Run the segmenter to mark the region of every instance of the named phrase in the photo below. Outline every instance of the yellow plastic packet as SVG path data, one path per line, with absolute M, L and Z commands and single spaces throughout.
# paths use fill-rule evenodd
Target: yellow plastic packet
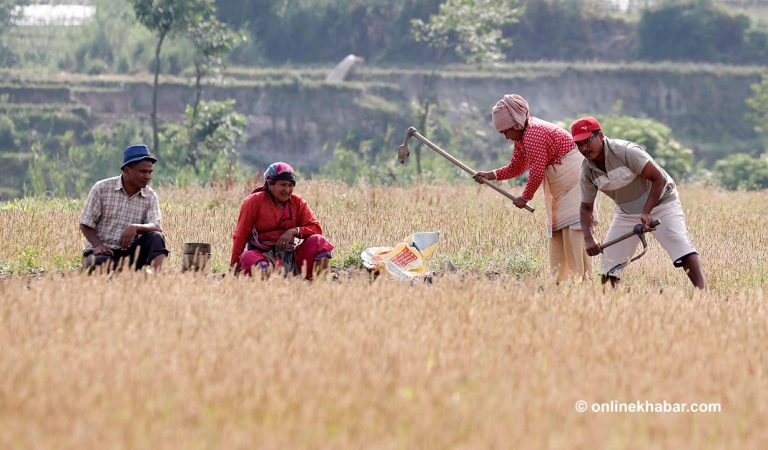
M 418 277 L 426 275 L 425 261 L 429 259 L 436 250 L 439 239 L 439 232 L 418 232 L 409 236 L 393 247 L 371 247 L 361 253 L 361 257 L 366 268 L 379 272 L 385 271 L 401 279 Z

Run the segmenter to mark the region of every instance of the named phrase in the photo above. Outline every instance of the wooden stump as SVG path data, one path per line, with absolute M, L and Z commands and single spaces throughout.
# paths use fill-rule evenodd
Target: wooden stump
M 182 273 L 189 270 L 198 271 L 204 271 L 208 269 L 211 253 L 211 244 L 205 243 L 192 243 L 183 243 Z

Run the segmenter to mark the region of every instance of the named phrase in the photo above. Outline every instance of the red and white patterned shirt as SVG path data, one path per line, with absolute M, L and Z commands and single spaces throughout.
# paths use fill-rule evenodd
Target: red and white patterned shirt
M 519 176 L 528 168 L 529 176 L 522 198 L 527 201 L 531 200 L 544 179 L 546 169 L 548 165 L 561 163 L 560 158 L 575 148 L 574 142 L 571 135 L 565 130 L 552 123 L 531 116 L 528 120 L 528 125 L 524 131 L 522 141 L 515 141 L 512 159 L 507 166 L 494 170 L 497 180 L 505 180 Z

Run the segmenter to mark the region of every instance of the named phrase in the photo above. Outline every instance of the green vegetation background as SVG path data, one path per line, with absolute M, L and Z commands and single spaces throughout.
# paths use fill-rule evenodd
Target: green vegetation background
M 654 7 L 631 14 L 617 14 L 608 2 L 596 0 L 529 0 L 515 4 L 522 9 L 518 21 L 502 29 L 513 45 L 505 49 L 506 61 L 537 60 L 632 62 L 713 63 L 717 64 L 763 66 L 768 55 L 768 37 L 763 16 L 707 0 L 660 2 Z M 352 53 L 364 56 L 370 66 L 428 67 L 435 54 L 427 44 L 413 39 L 411 20 L 427 18 L 438 11 L 440 0 L 249 0 L 216 1 L 218 19 L 247 38 L 228 56 L 228 65 L 262 68 L 276 66 L 328 64 Z M 150 142 L 151 130 L 136 119 L 125 119 L 106 127 L 93 129 L 88 108 L 50 105 L 31 107 L 8 102 L 7 94 L 0 93 L 0 176 L 17 182 L 1 186 L 0 198 L 26 194 L 80 195 L 96 179 L 114 173 L 113 152 L 129 142 Z M 25 4 L 26 0 L 3 0 L 0 4 L 0 21 L 3 33 L 0 54 L 4 66 L 19 74 L 30 73 L 141 74 L 153 71 L 156 36 L 137 22 L 130 1 L 96 0 L 96 18 L 81 27 L 10 27 L 14 5 Z M 746 153 L 729 155 L 728 146 L 704 123 L 700 135 L 711 135 L 720 160 L 708 166 L 674 138 L 672 129 L 652 120 L 618 116 L 602 118 L 616 135 L 640 141 L 675 178 L 716 182 L 729 189 L 759 189 L 768 186 L 768 158 L 765 153 L 768 82 L 754 85 L 754 97 L 746 100 L 755 114 L 747 118 L 754 126 L 754 133 L 743 137 L 750 147 Z M 204 118 L 187 112 L 187 123 L 165 125 L 162 132 L 170 154 L 156 181 L 180 184 L 243 176 L 236 154 L 244 138 L 244 118 L 234 112 L 234 105 L 211 103 Z M 407 183 L 415 179 L 453 179 L 455 171 L 427 157 L 422 175 L 401 171 L 395 176 L 388 146 L 393 129 L 376 138 L 351 133 L 327 151 L 331 159 L 316 173 L 355 183 Z M 194 75 L 194 45 L 187 37 L 175 35 L 164 44 L 160 72 L 190 77 Z M 455 133 L 439 109 L 433 111 L 427 129 L 436 140 L 451 148 L 481 147 L 483 137 Z M 200 158 L 200 142 L 213 157 Z M 194 164 L 194 160 L 210 160 L 203 168 Z M 449 55 L 445 63 L 460 62 L 457 56 Z M 416 110 L 401 113 L 416 118 Z M 44 83 L 37 83 L 34 89 L 45 89 Z M 507 155 L 494 162 L 503 163 Z

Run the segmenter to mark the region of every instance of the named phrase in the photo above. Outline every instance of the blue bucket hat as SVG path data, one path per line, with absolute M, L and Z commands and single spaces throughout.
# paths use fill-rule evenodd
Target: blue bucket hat
M 124 153 L 123 162 L 121 168 L 122 169 L 128 164 L 139 161 L 144 160 L 150 160 L 153 164 L 158 160 L 150 155 L 148 147 L 145 145 L 132 145 L 124 149 Z

